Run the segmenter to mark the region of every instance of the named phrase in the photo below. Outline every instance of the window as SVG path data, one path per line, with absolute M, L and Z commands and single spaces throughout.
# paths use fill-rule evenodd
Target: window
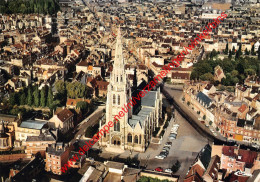
M 120 122 L 118 121 L 114 123 L 114 131 L 120 131 Z
M 127 142 L 132 143 L 132 134 L 129 133 L 127 138 Z
M 123 82 L 123 77 L 121 75 L 121 82 Z
M 118 105 L 120 105 L 120 95 L 118 95 Z
M 142 136 L 140 134 L 139 139 L 139 144 L 141 144 L 141 140 Z
M 118 75 L 117 77 L 117 83 L 118 81 Z
M 134 140 L 137 145 L 138 143 L 138 136 L 136 135 Z
M 116 97 L 114 93 L 113 96 L 113 104 L 116 104 Z

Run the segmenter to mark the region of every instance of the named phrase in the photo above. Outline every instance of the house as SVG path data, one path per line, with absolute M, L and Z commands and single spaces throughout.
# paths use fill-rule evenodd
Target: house
M 214 69 L 214 80 L 216 80 L 220 82 L 222 82 L 220 81 L 224 78 L 226 78 L 224 72 L 222 68 L 218 65 L 218 67 L 217 65 Z
M 207 169 L 203 175 L 203 179 L 208 182 L 213 182 L 217 180 L 221 180 L 222 176 L 220 177 L 218 174 L 218 172 L 220 168 L 220 157 L 216 155 L 212 157 L 210 161 L 209 165 Z
M 26 148 L 25 153 L 29 156 L 27 157 L 31 157 L 34 155 L 39 152 L 43 158 L 44 157 L 45 157 L 46 148 L 47 148 L 49 144 L 53 144 L 56 143 L 57 137 L 57 131 L 55 134 L 54 132 L 47 129 L 46 129 L 38 136 L 28 136 L 25 142 Z
M 188 73 L 172 72 L 171 78 L 171 82 L 174 84 L 181 84 L 179 83 L 183 84 L 185 81 L 189 81 L 190 79 L 190 74 Z
M 207 169 L 210 163 L 211 159 L 211 148 L 208 144 L 204 146 L 204 147 L 199 153 L 196 158 L 191 168 L 188 172 L 184 179 L 184 182 L 192 182 L 194 181 L 199 182 L 203 182 L 203 178 L 202 177 L 204 173 Z
M 38 136 L 42 133 L 43 129 L 47 127 L 47 122 L 42 120 L 26 120 L 21 122 L 20 126 L 18 126 L 16 131 L 15 132 L 15 136 L 16 140 L 22 141 L 22 145 L 25 145 L 25 142 L 28 136 Z
M 53 117 L 48 121 L 54 125 L 51 125 L 58 129 L 64 134 L 68 132 L 68 131 L 74 127 L 74 115 L 69 109 L 63 108 L 65 109 L 57 109 L 55 115 L 54 113 Z
M 55 143 L 53 144 L 49 144 L 47 148 L 46 149 L 45 170 L 49 172 L 49 171 L 55 174 L 61 175 L 62 174 L 67 172 L 69 170 L 67 170 L 63 172 L 61 171 L 61 167 L 63 167 L 65 163 L 66 165 L 68 161 L 70 155 L 71 149 L 68 144 L 62 143 Z

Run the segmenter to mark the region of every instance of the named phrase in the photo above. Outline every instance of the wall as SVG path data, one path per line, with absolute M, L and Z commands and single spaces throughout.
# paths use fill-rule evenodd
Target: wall
M 27 156 L 27 154 L 11 154 L 9 155 L 0 155 L 0 159 L 1 163 L 3 161 L 8 161 L 17 160 L 21 158 L 26 158 Z

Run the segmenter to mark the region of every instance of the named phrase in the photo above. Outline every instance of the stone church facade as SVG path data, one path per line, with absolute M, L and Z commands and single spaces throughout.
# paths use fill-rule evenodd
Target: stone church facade
M 129 150 L 133 151 L 144 152 L 148 146 L 150 141 L 152 137 L 152 133 L 158 125 L 160 116 L 161 118 L 162 108 L 162 97 L 159 90 L 155 91 L 149 91 L 141 100 L 140 105 L 134 115 L 132 108 L 117 122 L 110 129 L 109 133 L 105 134 L 99 141 L 100 146 L 107 147 L 114 147 L 115 149 L 120 148 L 124 150 Z M 112 72 L 110 76 L 110 82 L 108 86 L 107 94 L 106 111 L 106 123 L 100 124 L 100 128 L 101 128 L 110 121 L 114 121 L 114 117 L 121 111 L 123 106 L 130 100 L 132 96 L 130 84 L 128 77 L 125 72 L 125 61 L 123 55 L 123 49 L 120 30 L 119 28 L 116 43 L 115 54 L 115 58 Z

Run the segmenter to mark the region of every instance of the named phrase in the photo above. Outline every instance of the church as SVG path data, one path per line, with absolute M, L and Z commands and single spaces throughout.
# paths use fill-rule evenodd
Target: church
M 131 109 L 117 122 L 115 122 L 114 127 L 111 127 L 109 133 L 105 134 L 99 141 L 100 146 L 112 148 L 112 151 L 117 151 L 118 149 L 142 152 L 145 152 L 151 140 L 153 131 L 159 126 L 159 120 L 162 114 L 162 96 L 159 89 L 156 91 L 150 91 L 142 98 L 137 106 Z M 126 63 L 123 54 L 123 47 L 121 37 L 120 29 L 119 27 L 116 41 L 115 56 L 113 66 L 113 70 L 111 74 L 107 92 L 106 113 L 106 123 L 100 123 L 100 128 L 101 128 L 110 121 L 114 121 L 114 117 L 121 111 L 123 106 L 130 100 L 135 93 L 139 92 L 138 88 L 132 92 L 128 76 L 125 71 L 125 65 Z

